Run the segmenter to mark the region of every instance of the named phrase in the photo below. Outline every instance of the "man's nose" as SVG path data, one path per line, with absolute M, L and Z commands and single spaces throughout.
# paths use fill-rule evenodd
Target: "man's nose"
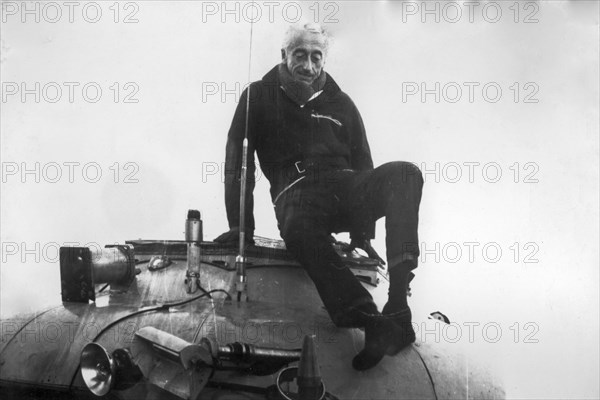
M 304 69 L 312 72 L 313 68 L 313 63 L 309 58 L 304 64 Z

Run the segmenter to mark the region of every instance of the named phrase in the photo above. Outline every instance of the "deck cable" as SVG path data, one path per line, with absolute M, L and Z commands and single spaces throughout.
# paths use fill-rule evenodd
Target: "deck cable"
M 438 400 L 438 398 L 436 390 L 434 381 L 430 371 L 425 362 L 419 351 L 414 347 L 416 346 L 412 346 L 412 349 L 416 352 L 420 359 L 426 371 L 431 383 L 435 398 L 435 400 Z
M 226 294 L 228 300 L 231 300 L 231 295 L 226 291 L 222 289 L 215 289 L 208 291 L 203 289 L 203 293 L 192 298 L 170 303 L 166 303 L 161 305 L 139 310 L 125 315 L 111 322 L 102 329 L 94 338 L 91 342 L 95 342 L 102 334 L 115 325 L 124 320 L 144 313 L 162 311 L 169 311 L 170 308 L 180 306 L 194 301 L 204 297 L 212 298 L 211 294 L 220 292 Z M 69 384 L 69 390 L 71 390 L 80 368 L 80 363 L 79 363 Z

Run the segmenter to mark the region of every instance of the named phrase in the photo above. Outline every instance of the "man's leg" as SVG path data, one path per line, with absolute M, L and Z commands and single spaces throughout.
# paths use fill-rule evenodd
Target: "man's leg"
M 343 207 L 342 215 L 352 219 L 353 223 L 350 229 L 357 230 L 382 217 L 386 218 L 385 224 L 386 230 L 386 249 L 388 265 L 393 266 L 400 264 L 407 260 L 413 261 L 416 268 L 416 262 L 419 255 L 418 238 L 418 215 L 422 192 L 423 180 L 420 170 L 413 164 L 406 162 L 389 162 L 373 170 L 358 172 L 341 180 L 339 189 L 341 206 Z
M 418 215 L 422 192 L 423 180 L 421 172 L 415 165 L 405 162 L 390 162 L 370 171 L 359 172 L 341 181 L 340 190 L 340 203 L 344 207 L 342 216 L 352 220 L 354 225 L 349 228 L 357 232 L 364 226 L 380 218 L 385 216 L 386 238 L 386 252 L 391 283 L 390 288 L 391 299 L 386 306 L 390 312 L 395 312 L 407 306 L 406 302 L 405 289 L 408 284 L 408 275 L 411 270 L 416 268 L 419 254 L 418 237 Z M 396 286 L 402 290 L 395 290 Z
M 303 266 L 313 281 L 326 308 L 334 323 L 339 327 L 365 327 L 367 315 L 378 313 L 371 295 L 360 283 L 352 273 L 344 264 L 333 248 L 330 239 L 329 221 L 335 210 L 335 205 L 331 194 L 324 188 L 315 187 L 311 188 L 293 187 L 278 202 L 276 208 L 276 214 L 281 235 L 285 242 L 287 248 Z
M 401 162 L 394 162 L 385 164 L 371 171 L 358 172 L 341 181 L 339 189 L 341 204 L 345 205 L 342 215 L 353 221 L 353 225 L 349 228 L 354 232 L 360 232 L 361 228 L 382 217 L 386 217 L 386 249 L 390 279 L 388 301 L 381 312 L 392 320 L 398 328 L 391 347 L 387 349 L 387 354 L 394 354 L 415 340 L 415 334 L 411 324 L 412 317 L 407 301 L 407 291 L 410 271 L 417 267 L 419 253 L 418 240 L 418 215 L 423 183 L 422 175 L 419 169 L 411 163 Z M 364 352 L 364 357 L 368 357 L 367 342 Z

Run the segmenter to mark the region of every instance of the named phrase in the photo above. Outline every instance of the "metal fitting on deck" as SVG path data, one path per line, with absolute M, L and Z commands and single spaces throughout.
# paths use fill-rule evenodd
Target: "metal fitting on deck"
M 93 249 L 85 247 L 60 247 L 60 254 L 61 292 L 63 302 L 82 302 L 95 301 L 95 285 L 104 283 L 111 284 L 111 289 L 126 290 L 133 281 L 136 275 L 135 260 L 132 246 L 126 245 L 108 245 L 101 249 Z

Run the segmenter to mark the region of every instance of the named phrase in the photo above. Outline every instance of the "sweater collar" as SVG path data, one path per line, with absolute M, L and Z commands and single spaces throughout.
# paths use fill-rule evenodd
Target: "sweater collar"
M 299 84 L 294 81 L 286 83 L 280 71 L 280 64 L 278 64 L 269 71 L 262 79 L 265 82 L 272 83 L 282 87 L 282 88 L 288 97 L 297 104 L 302 107 L 309 101 L 315 98 L 315 94 L 319 93 L 322 95 L 332 96 L 341 91 L 339 87 L 332 77 L 326 72 L 322 70 L 322 76 L 318 78 L 320 84 L 317 88 L 318 90 L 308 85 L 302 85 L 310 87 L 311 90 L 299 90 Z

